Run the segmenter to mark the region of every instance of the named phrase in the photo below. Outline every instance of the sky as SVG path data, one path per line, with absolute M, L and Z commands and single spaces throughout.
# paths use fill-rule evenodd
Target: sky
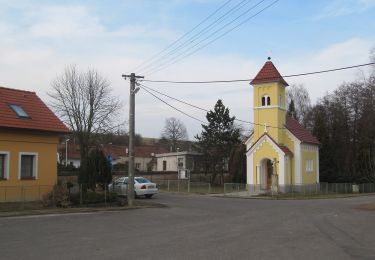
M 53 1 L 49 0 L 0 0 L 0 86 L 35 91 L 48 105 L 51 101 L 47 93 L 51 91 L 51 82 L 63 72 L 65 67 L 74 64 L 81 70 L 94 69 L 110 81 L 113 92 L 122 102 L 121 119 L 128 119 L 129 81 L 125 81 L 120 75 L 135 72 L 149 80 L 165 80 L 188 81 L 247 79 L 255 76 L 269 56 L 282 75 L 287 75 L 368 63 L 371 51 L 375 46 L 375 0 L 317 0 L 313 1 L 279 0 L 263 11 L 274 0 L 114 0 L 110 1 L 80 0 Z M 174 84 L 142 82 L 147 86 L 205 109 L 212 109 L 219 97 L 238 119 L 253 121 L 252 88 L 248 82 L 217 84 Z M 136 132 L 145 137 L 159 137 L 167 117 L 175 117 L 182 121 L 187 128 L 190 141 L 202 130 L 200 122 L 186 116 L 162 103 L 141 89 L 136 95 Z M 330 73 L 286 79 L 289 84 L 301 84 L 308 90 L 313 104 L 343 83 L 362 78 L 369 73 L 369 67 Z M 243 24 L 190 56 L 176 56 L 174 65 L 173 48 L 193 46 L 187 54 L 247 19 Z M 196 118 L 205 121 L 205 112 L 164 97 L 165 101 Z M 152 59 L 155 55 L 190 31 L 187 35 L 158 57 L 164 59 Z M 206 41 L 192 40 L 183 45 L 184 41 L 193 36 Z M 250 129 L 251 125 L 242 125 L 246 129 Z M 201 25 L 191 31 L 203 21 Z

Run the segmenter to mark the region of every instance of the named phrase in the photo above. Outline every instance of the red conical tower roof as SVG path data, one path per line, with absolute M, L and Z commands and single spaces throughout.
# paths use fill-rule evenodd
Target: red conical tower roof
M 250 83 L 252 85 L 267 83 L 275 82 L 279 82 L 286 86 L 288 86 L 288 84 L 283 78 L 278 71 L 274 65 L 270 60 L 270 58 L 268 58 L 268 60 L 261 69 L 256 76 Z

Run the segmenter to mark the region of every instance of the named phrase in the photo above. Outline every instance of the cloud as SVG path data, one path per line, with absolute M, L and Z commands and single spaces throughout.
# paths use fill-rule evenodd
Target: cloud
M 33 21 L 36 21 L 29 29 L 31 35 L 35 37 L 44 37 L 56 39 L 62 38 L 69 39 L 93 37 L 102 33 L 105 31 L 98 18 L 89 14 L 87 6 L 49 6 L 48 7 L 44 7 L 36 13 L 32 14 Z
M 80 69 L 94 68 L 111 81 L 115 95 L 125 102 L 122 118 L 128 116 L 127 106 L 128 102 L 129 81 L 124 81 L 121 75 L 128 72 L 141 62 L 141 57 L 149 57 L 162 49 L 161 43 L 170 42 L 178 36 L 175 32 L 157 24 L 145 24 L 141 25 L 123 24 L 115 28 L 109 28 L 89 7 L 82 5 L 32 5 L 26 0 L 21 6 L 12 6 L 21 10 L 22 21 L 18 22 L 0 15 L 0 33 L 7 36 L 0 38 L 0 85 L 36 91 L 47 103 L 50 99 L 46 94 L 50 89 L 50 82 L 64 70 L 65 66 L 75 62 Z M 222 53 L 206 54 L 202 52 L 155 75 L 144 75 L 149 79 L 193 80 L 253 78 L 266 61 L 242 56 Z M 252 87 L 246 82 L 206 85 L 157 84 L 145 83 L 146 85 L 201 107 L 211 110 L 219 97 L 230 108 L 231 114 L 243 120 L 252 121 L 253 111 Z M 280 60 L 274 57 L 274 63 L 283 75 L 326 69 L 367 62 L 371 45 L 375 39 L 351 38 L 296 57 L 290 57 L 286 60 Z M 177 112 L 141 90 L 136 97 L 136 131 L 144 136 L 158 137 L 163 126 L 165 118 L 174 116 L 181 119 L 187 126 L 190 138 L 201 131 L 201 124 Z M 303 83 L 314 100 L 324 95 L 325 91 L 333 91 L 341 82 L 355 79 L 355 70 L 296 78 L 286 79 L 290 83 Z M 169 103 L 204 121 L 206 113 L 163 97 Z
M 369 63 L 369 51 L 373 45 L 374 39 L 352 38 L 344 41 L 335 43 L 315 52 L 307 53 L 300 60 L 292 59 L 286 64 L 284 64 L 285 73 L 290 74 L 298 73 L 306 71 L 316 71 L 342 67 L 366 63 Z M 353 69 L 315 75 L 291 78 L 287 79 L 288 83 L 295 84 L 303 84 L 309 91 L 311 97 L 314 102 L 318 99 L 322 97 L 328 92 L 332 93 L 339 85 L 346 81 L 351 81 L 356 79 L 358 72 L 365 73 L 369 71 L 369 68 L 365 67 L 363 68 Z
M 331 1 L 322 11 L 317 17 L 315 17 L 317 20 L 325 18 L 342 16 L 354 14 L 358 14 L 366 11 L 375 7 L 375 0 L 334 0 L 336 1 Z

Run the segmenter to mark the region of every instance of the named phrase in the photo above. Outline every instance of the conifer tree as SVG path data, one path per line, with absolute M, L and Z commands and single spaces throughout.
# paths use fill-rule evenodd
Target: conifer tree
M 229 113 L 229 109 L 225 107 L 221 100 L 219 98 L 213 110 L 208 111 L 206 116 L 208 123 L 207 125 L 202 125 L 203 130 L 200 135 L 196 135 L 195 137 L 198 141 L 198 149 L 203 155 L 203 162 L 207 171 L 212 171 L 212 183 L 219 173 L 223 178 L 223 174 L 226 169 L 228 162 L 231 150 L 234 146 L 240 143 L 240 130 L 234 124 L 235 117 L 231 117 Z

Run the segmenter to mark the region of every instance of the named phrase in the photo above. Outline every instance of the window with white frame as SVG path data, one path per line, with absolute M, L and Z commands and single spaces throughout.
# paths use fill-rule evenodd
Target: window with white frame
M 313 172 L 314 168 L 313 170 L 314 167 L 313 166 L 313 160 L 311 159 L 307 159 L 306 162 L 306 172 Z
M 36 179 L 37 177 L 38 154 L 36 153 L 20 153 L 19 160 L 19 178 L 22 179 Z
M 9 152 L 4 152 L 0 151 L 0 180 L 5 180 L 9 178 Z
M 270 97 L 268 95 L 264 95 L 262 98 L 261 103 L 262 101 L 262 106 L 270 106 L 271 102 L 270 101 Z
M 135 166 L 136 169 L 140 169 L 141 164 L 140 163 L 136 163 Z

